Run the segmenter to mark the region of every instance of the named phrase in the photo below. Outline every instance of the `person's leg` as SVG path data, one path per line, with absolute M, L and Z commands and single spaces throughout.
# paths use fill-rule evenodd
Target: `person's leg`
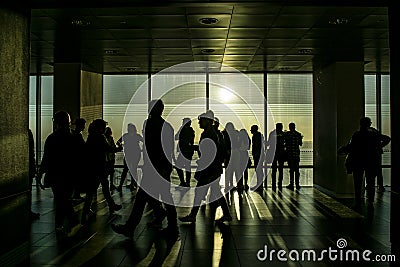
M 278 164 L 278 168 L 277 166 L 279 174 L 278 175 L 278 188 L 281 189 L 282 189 L 282 184 L 284 175 L 283 174 L 284 164 L 284 160 L 279 159 L 277 162 Z
M 58 185 L 53 185 L 52 188 L 51 186 L 54 197 L 55 215 L 55 228 L 58 232 L 59 231 L 63 229 L 64 219 L 64 214 L 62 211 L 62 190 Z
M 354 208 L 359 209 L 361 206 L 361 200 L 362 188 L 363 176 L 364 172 L 363 169 L 360 169 L 358 168 L 353 170 L 354 188 Z
M 184 186 L 186 185 L 184 177 L 184 173 L 183 171 L 184 167 L 183 156 L 181 152 L 178 155 L 176 162 L 176 164 L 175 168 L 177 172 L 178 176 L 180 180 L 180 186 Z
M 101 177 L 100 180 L 100 182 L 102 186 L 102 191 L 105 198 L 107 202 L 109 208 L 109 212 L 112 213 L 121 209 L 123 207 L 120 205 L 115 203 L 115 202 L 111 196 L 109 188 L 108 181 L 105 177 Z
M 122 188 L 126 178 L 128 172 L 128 168 L 125 157 L 124 159 L 123 166 L 123 170 L 121 174 L 119 186 L 117 187 L 117 191 L 122 192 Z
M 365 172 L 366 182 L 367 200 L 368 206 L 373 206 L 374 199 L 375 195 L 375 178 L 377 174 L 377 169 L 372 166 L 368 167 Z
M 294 163 L 294 172 L 295 184 L 297 189 L 300 189 L 300 184 L 299 182 L 300 176 L 299 163 L 300 159 L 295 159 L 293 165 Z
M 288 186 L 286 187 L 289 189 L 293 189 L 294 187 L 294 175 L 295 171 L 294 160 L 290 158 L 288 160 L 288 164 L 290 176 L 290 182 Z
M 228 205 L 226 201 L 221 192 L 219 185 L 219 179 L 221 178 L 218 178 L 216 182 L 215 180 L 210 186 L 210 191 L 212 199 L 215 203 L 216 204 L 215 207 L 214 212 L 218 206 L 221 206 L 221 208 L 223 212 L 223 216 L 220 221 L 228 221 L 232 220 L 232 219 Z
M 200 208 L 201 202 L 203 201 L 207 194 L 209 187 L 203 185 L 207 184 L 202 181 L 204 180 L 201 180 L 197 182 L 193 206 L 188 216 L 180 217 L 179 219 L 184 222 L 195 222 L 197 214 Z
M 276 189 L 276 177 L 278 166 L 278 161 L 276 157 L 275 157 L 272 163 L 271 168 L 271 180 L 273 190 L 275 187 Z
M 189 158 L 185 158 L 185 162 L 184 167 L 186 172 L 185 175 L 186 173 L 185 182 L 186 186 L 190 187 L 191 173 L 191 157 Z
M 378 167 L 377 172 L 377 189 L 379 193 L 381 193 L 385 191 L 385 188 L 383 182 L 382 164 L 382 155 L 380 155 Z

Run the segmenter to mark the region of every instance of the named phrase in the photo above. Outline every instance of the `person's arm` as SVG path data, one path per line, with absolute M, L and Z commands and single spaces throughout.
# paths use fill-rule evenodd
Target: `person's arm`
M 382 148 L 389 144 L 391 140 L 392 139 L 388 136 L 383 134 L 381 134 L 380 138 L 381 146 Z

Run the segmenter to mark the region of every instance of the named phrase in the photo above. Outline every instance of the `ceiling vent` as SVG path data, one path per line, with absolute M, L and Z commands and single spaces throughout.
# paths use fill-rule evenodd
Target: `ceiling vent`
M 201 49 L 201 52 L 204 54 L 211 54 L 215 52 L 215 49 L 208 48 L 206 49 Z
M 210 17 L 206 17 L 204 18 L 200 18 L 199 21 L 201 24 L 208 25 L 212 25 L 217 23 L 220 21 L 216 18 Z
M 107 55 L 115 55 L 119 53 L 119 50 L 111 49 L 106 49 L 108 50 L 104 50 L 104 53 Z
M 338 18 L 333 18 L 328 21 L 329 24 L 332 25 L 347 25 L 349 23 L 349 19 L 344 17 L 336 17 Z

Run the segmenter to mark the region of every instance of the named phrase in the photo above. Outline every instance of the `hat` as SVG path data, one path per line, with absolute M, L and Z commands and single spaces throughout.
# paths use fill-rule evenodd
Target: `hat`
M 209 110 L 208 110 L 204 113 L 203 113 L 200 115 L 198 117 L 199 121 L 201 119 L 205 119 L 214 120 L 214 115 L 213 111 Z

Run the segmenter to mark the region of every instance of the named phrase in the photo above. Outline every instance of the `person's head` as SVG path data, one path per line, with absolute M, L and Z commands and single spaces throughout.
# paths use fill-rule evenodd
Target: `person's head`
M 85 128 L 86 120 L 82 118 L 78 118 L 74 121 L 73 125 L 75 125 L 75 130 L 80 132 L 84 130 Z
M 283 131 L 283 124 L 281 123 L 276 123 L 276 130 L 279 131 Z
M 296 124 L 292 122 L 290 123 L 289 124 L 289 129 L 290 131 L 294 131 L 296 127 L 295 125 Z
M 205 111 L 207 112 L 201 114 L 198 116 L 199 124 L 199 125 L 201 129 L 205 129 L 213 125 L 214 119 L 214 115 L 213 111 L 209 110 Z
M 235 130 L 235 128 L 232 122 L 227 122 L 229 123 L 226 123 L 225 127 L 225 131 L 227 132 L 231 132 Z
M 150 116 L 161 116 L 164 109 L 164 104 L 162 100 L 160 99 L 150 100 L 148 107 L 148 111 Z
M 54 114 L 53 119 L 55 129 L 68 128 L 70 127 L 71 119 L 70 120 L 70 115 L 65 111 L 59 111 Z
M 191 119 L 189 118 L 183 118 L 182 122 L 182 126 L 189 127 L 191 126 Z
M 128 133 L 132 134 L 136 134 L 137 133 L 137 129 L 135 125 L 133 123 L 129 123 L 127 127 Z
M 106 127 L 104 134 L 107 136 L 112 136 L 112 129 L 110 127 Z
M 107 122 L 102 119 L 96 119 L 94 120 L 93 120 L 89 129 L 90 130 L 89 134 L 94 133 L 100 134 L 104 134 L 105 133 L 106 125 L 107 127 Z
M 372 124 L 372 122 L 370 118 L 368 117 L 362 117 L 360 120 L 360 127 L 365 128 L 367 128 L 371 126 Z
M 256 125 L 252 125 L 250 131 L 252 134 L 256 133 L 258 130 L 258 126 Z

